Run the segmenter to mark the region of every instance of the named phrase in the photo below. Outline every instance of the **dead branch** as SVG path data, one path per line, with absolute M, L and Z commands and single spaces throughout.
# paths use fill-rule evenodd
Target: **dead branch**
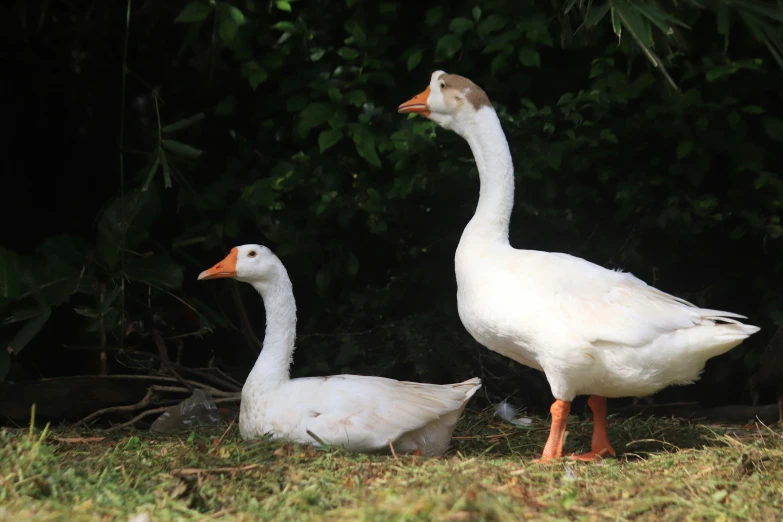
M 224 387 L 234 391 L 241 391 L 243 384 L 232 377 L 219 368 L 192 368 L 168 361 L 178 371 L 184 373 L 189 373 L 210 381 L 216 385 Z M 136 355 L 148 357 L 162 362 L 160 355 L 135 349 L 115 347 L 106 347 L 106 352 L 123 352 L 129 355 Z M 67 344 L 62 346 L 68 350 L 88 351 L 101 351 L 101 347 L 70 345 Z M 211 375 L 210 371 L 219 374 L 219 376 Z M 164 338 L 165 341 L 172 338 Z
M 231 286 L 232 296 L 243 326 L 242 332 L 248 344 L 259 351 L 263 348 L 263 343 L 259 340 L 254 331 L 250 322 L 239 291 L 238 283 L 232 281 L 230 285 Z
M 177 476 L 196 475 L 204 473 L 230 473 L 255 469 L 260 467 L 262 465 L 257 463 L 258 464 L 251 464 L 239 467 L 209 468 L 204 469 L 196 468 L 184 468 L 172 470 L 170 474 Z
M 174 366 L 170 361 L 168 357 L 167 348 L 163 339 L 158 331 L 152 328 L 151 335 L 158 349 L 160 358 L 162 362 L 173 376 L 192 393 L 194 390 L 193 386 L 187 381 L 185 381 L 179 373 L 175 370 Z
M 232 419 L 229 425 L 218 440 L 216 441 L 214 445 L 215 447 L 219 447 L 222 443 L 225 437 L 233 426 L 235 422 L 236 418 Z
M 105 320 L 105 314 L 101 311 L 100 320 L 100 343 L 101 347 L 100 358 L 100 375 L 108 375 L 108 370 L 107 368 L 108 360 L 106 348 L 107 342 L 107 338 Z M 105 298 L 105 284 L 100 284 L 100 299 L 101 309 L 103 309 L 103 305 Z
M 150 404 L 154 396 L 155 392 L 159 391 L 178 392 L 182 392 L 186 393 L 188 390 L 183 388 L 155 385 L 151 385 L 148 389 L 144 398 L 136 404 L 128 405 L 114 406 L 103 408 L 94 412 L 76 423 L 76 425 L 82 424 L 86 425 L 94 419 L 102 415 L 109 413 L 126 412 L 135 411 L 143 408 Z
M 179 380 L 173 377 L 169 377 L 156 375 L 144 375 L 122 374 L 115 375 L 100 376 L 101 379 L 115 379 L 138 380 L 147 380 L 160 382 L 175 383 L 181 382 Z M 216 397 L 231 397 L 238 396 L 238 393 L 225 391 L 215 388 L 206 384 L 191 380 L 185 379 L 183 380 L 195 387 L 210 391 L 211 394 Z M 188 391 L 185 388 L 183 392 Z
M 162 413 L 169 409 L 171 405 L 162 407 L 150 409 L 139 414 L 130 420 L 107 429 L 106 431 L 113 431 L 122 429 L 131 426 L 140 420 L 150 415 L 158 413 Z M 233 402 L 241 400 L 241 397 L 237 393 L 235 397 L 228 397 L 214 400 L 215 403 Z

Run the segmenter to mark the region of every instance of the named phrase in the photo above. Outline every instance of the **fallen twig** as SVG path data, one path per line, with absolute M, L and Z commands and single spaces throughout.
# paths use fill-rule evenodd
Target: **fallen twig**
M 171 405 L 150 409 L 139 414 L 130 420 L 107 429 L 106 431 L 113 431 L 122 429 L 131 426 L 140 420 L 150 415 L 157 413 L 162 413 L 169 409 Z M 226 397 L 218 399 L 214 399 L 214 403 L 233 402 L 239 401 L 241 397 L 238 393 L 235 397 Z
M 210 468 L 181 468 L 170 471 L 171 474 L 177 476 L 198 475 L 204 473 L 232 473 L 242 471 L 247 471 L 261 467 L 261 464 L 257 463 L 238 467 Z
M 235 419 L 232 419 L 229 425 L 223 433 L 219 439 L 217 439 L 214 445 L 215 447 L 219 447 L 222 443 L 223 440 L 227 434 L 233 426 L 235 422 Z
M 391 453 L 394 459 L 397 460 L 398 458 L 392 442 L 390 438 L 389 437 L 388 442 L 389 446 L 391 451 Z
M 6 488 L 14 498 L 14 499 L 18 500 L 20 497 L 18 493 L 16 491 L 8 481 L 1 473 L 0 475 L 0 480 L 4 484 Z
M 143 399 L 136 404 L 130 405 L 115 406 L 99 409 L 76 423 L 76 425 L 82 424 L 86 425 L 94 419 L 104 414 L 109 413 L 132 411 L 135 411 L 148 405 L 151 401 L 154 394 L 154 390 L 155 386 L 153 384 L 147 391 Z
M 106 439 L 103 437 L 53 437 L 53 440 L 66 443 L 73 444 L 85 443 L 100 442 Z

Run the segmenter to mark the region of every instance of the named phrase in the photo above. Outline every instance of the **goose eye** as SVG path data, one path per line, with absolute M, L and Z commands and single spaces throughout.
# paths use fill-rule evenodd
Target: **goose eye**
M 251 258 L 256 257 L 257 253 L 255 250 L 252 250 L 248 252 L 247 256 Z
M 446 86 L 445 82 L 441 81 L 440 84 L 440 88 L 442 89 L 446 88 Z

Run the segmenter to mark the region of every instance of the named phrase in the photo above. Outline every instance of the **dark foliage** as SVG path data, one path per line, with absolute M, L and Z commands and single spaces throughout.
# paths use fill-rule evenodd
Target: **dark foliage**
M 246 285 L 196 283 L 196 276 L 239 243 L 264 243 L 279 255 L 290 271 L 300 311 L 295 375 L 353 372 L 442 383 L 481 374 L 491 397 L 512 396 L 530 408 L 550 403 L 548 387 L 540 374 L 487 351 L 468 336 L 457 317 L 452 257 L 462 230 L 473 212 L 478 190 L 477 172 L 465 142 L 422 118 L 398 116 L 396 106 L 422 89 L 436 68 L 468 76 L 486 90 L 499 112 L 516 162 L 517 198 L 510 239 L 515 247 L 568 252 L 610 268 L 622 268 L 663 289 L 701 305 L 743 313 L 768 333 L 783 322 L 781 267 L 782 148 L 783 10 L 779 2 L 732 1 L 692 2 L 470 1 L 417 3 L 297 1 L 95 2 L 53 0 L 3 12 L 9 60 L 2 83 L 7 105 L 2 244 L 0 254 L 0 380 L 99 372 L 98 349 L 145 341 L 128 337 L 127 323 L 155 314 L 181 318 L 183 306 L 198 315 L 185 342 L 186 359 L 198 366 L 213 356 L 242 379 L 259 349 L 242 316 L 245 312 L 258 337 L 263 334 L 263 305 Z M 663 395 L 702 398 L 705 403 L 749 401 L 747 380 L 769 335 L 763 334 L 711 363 L 701 383 Z M 120 365 L 110 353 L 109 372 Z M 76 352 L 63 345 L 96 348 Z

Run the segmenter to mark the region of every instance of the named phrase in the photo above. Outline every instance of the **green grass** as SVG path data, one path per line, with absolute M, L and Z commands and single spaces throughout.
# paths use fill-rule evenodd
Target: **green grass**
M 552 464 L 534 464 L 547 435 L 546 419 L 536 419 L 532 429 L 521 429 L 502 423 L 486 413 L 467 413 L 456 430 L 453 447 L 443 459 L 355 455 L 340 450 L 326 451 L 266 440 L 249 443 L 240 440 L 235 426 L 165 437 L 142 433 L 75 432 L 65 428 L 40 431 L 0 429 L 0 520 L 126 521 L 135 514 L 149 513 L 152 521 L 181 520 L 365 520 L 370 521 L 411 520 L 467 521 L 472 520 L 779 520 L 783 511 L 783 435 L 765 426 L 748 428 L 704 426 L 663 418 L 610 419 L 610 434 L 622 458 L 590 463 L 563 461 Z M 588 448 L 591 424 L 577 420 L 571 423 L 566 449 L 583 451 Z

